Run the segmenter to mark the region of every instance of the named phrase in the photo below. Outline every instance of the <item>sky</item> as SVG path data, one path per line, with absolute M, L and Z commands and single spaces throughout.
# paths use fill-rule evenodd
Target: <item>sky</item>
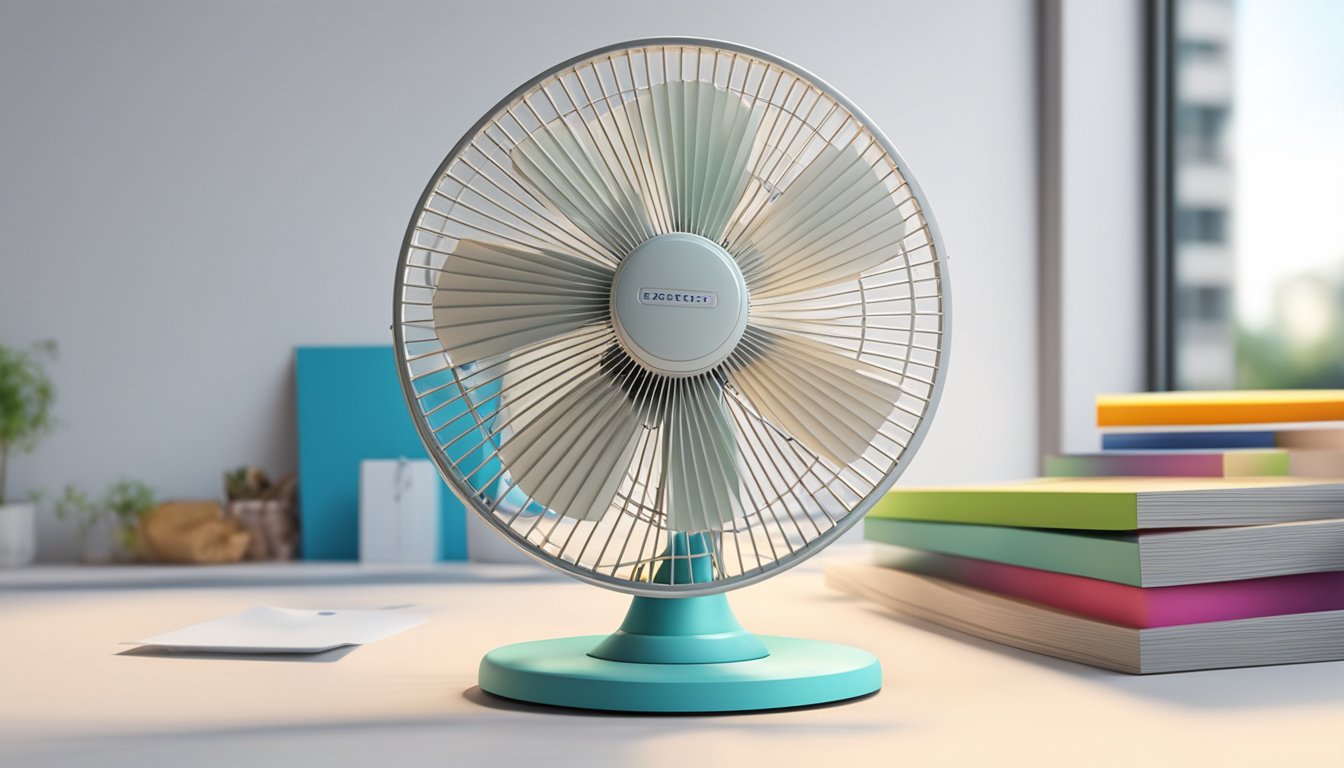
M 1305 272 L 1333 271 L 1337 279 L 1344 279 L 1344 0 L 1236 0 L 1233 141 L 1235 171 L 1236 307 L 1241 322 L 1257 328 L 1273 320 L 1274 286 L 1284 278 Z

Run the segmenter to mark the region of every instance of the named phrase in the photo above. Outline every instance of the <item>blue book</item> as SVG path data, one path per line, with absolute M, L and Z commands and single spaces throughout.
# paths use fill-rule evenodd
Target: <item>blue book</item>
M 1250 448 L 1275 448 L 1275 433 L 1271 431 L 1173 431 L 1175 432 L 1108 433 L 1102 434 L 1102 449 L 1107 450 L 1204 450 Z

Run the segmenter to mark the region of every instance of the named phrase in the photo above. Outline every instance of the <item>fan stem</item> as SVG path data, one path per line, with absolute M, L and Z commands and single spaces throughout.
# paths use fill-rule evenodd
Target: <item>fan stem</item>
M 637 663 L 676 664 L 698 664 L 732 662 L 762 658 L 769 655 L 765 645 L 754 635 L 744 629 L 735 617 L 725 595 L 721 594 L 683 598 L 635 597 L 620 628 L 597 645 L 588 655 L 607 660 Z
M 765 645 L 740 625 L 723 593 L 702 596 L 674 598 L 635 597 L 620 628 L 601 642 L 588 655 L 607 660 L 637 663 L 692 664 L 734 662 L 762 658 L 769 655 Z M 677 533 L 672 536 L 663 562 L 654 577 L 657 583 L 693 583 L 712 581 L 711 546 L 707 533 Z

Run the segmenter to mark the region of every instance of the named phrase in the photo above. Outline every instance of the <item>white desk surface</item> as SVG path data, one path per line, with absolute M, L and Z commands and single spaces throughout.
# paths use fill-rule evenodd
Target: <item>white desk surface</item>
M 751 630 L 855 643 L 875 652 L 884 663 L 885 686 L 878 695 L 852 703 L 815 709 L 730 716 L 631 716 L 558 711 L 500 701 L 476 689 L 476 666 L 482 653 L 497 645 L 549 636 L 602 633 L 618 626 L 627 599 L 526 566 L 449 565 L 430 569 L 362 568 L 352 565 L 231 566 L 218 568 L 46 567 L 0 573 L 0 766 L 339 766 L 490 765 L 591 766 L 1094 765 L 1344 766 L 1344 662 L 1133 677 L 1042 657 L 898 619 L 823 587 L 817 558 L 793 571 L 732 595 L 737 614 Z M 304 608 L 379 607 L 417 603 L 431 620 L 399 636 L 306 660 L 127 655 L 121 642 L 264 604 Z M 863 557 L 853 547 L 823 557 Z

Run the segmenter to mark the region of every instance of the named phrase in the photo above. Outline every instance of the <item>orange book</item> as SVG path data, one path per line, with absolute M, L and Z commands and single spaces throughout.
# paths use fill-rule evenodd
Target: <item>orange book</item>
M 1245 390 L 1241 391 L 1189 391 L 1099 395 L 1097 399 L 1097 424 L 1101 427 L 1124 427 L 1253 424 L 1344 421 L 1344 390 Z

